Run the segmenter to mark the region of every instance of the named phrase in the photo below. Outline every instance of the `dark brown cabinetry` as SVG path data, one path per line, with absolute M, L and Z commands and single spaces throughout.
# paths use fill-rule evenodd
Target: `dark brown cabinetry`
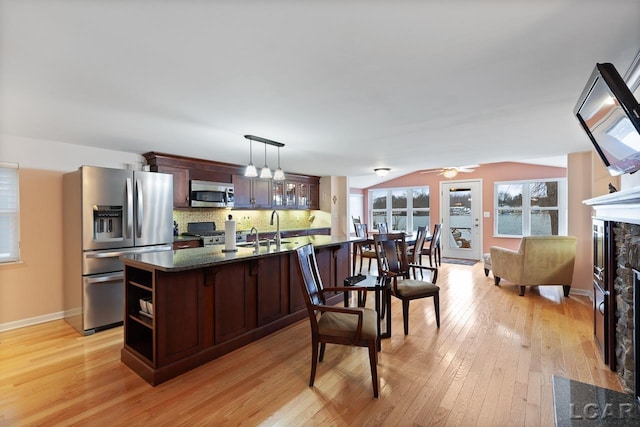
M 174 175 L 174 208 L 189 208 L 190 180 L 199 180 L 234 184 L 235 200 L 234 208 L 243 209 L 269 209 L 273 208 L 306 209 L 319 209 L 319 177 L 291 174 L 287 173 L 287 181 L 274 181 L 270 179 L 250 178 L 244 176 L 245 166 L 224 163 L 154 152 L 143 154 L 151 171 L 168 173 Z
M 594 304 L 594 334 L 596 342 L 601 352 L 604 361 L 612 370 L 616 370 L 615 339 L 616 328 L 615 309 L 615 292 L 613 278 L 615 274 L 614 265 L 614 248 L 612 222 L 595 218 L 593 218 L 593 280 L 594 294 L 593 298 Z
M 173 203 L 174 207 L 189 207 L 189 169 L 169 166 L 161 166 L 155 171 L 173 175 Z
M 154 290 L 154 285 L 155 279 L 153 271 L 148 271 L 140 269 L 133 269 L 125 268 L 125 274 L 127 278 L 125 285 L 125 320 L 124 318 L 125 343 L 129 343 L 128 347 L 131 352 L 146 363 L 152 366 L 155 364 L 155 322 L 153 317 L 143 315 L 140 300 L 148 300 L 155 307 Z
M 179 280 L 167 285 L 175 279 L 169 273 L 157 272 L 158 277 L 157 282 L 164 285 L 158 287 L 155 296 L 155 306 L 162 309 L 162 316 L 156 316 L 156 337 L 157 357 L 156 366 L 163 366 L 184 358 L 201 350 L 203 346 L 204 339 L 200 325 L 203 323 L 204 307 L 198 302 L 202 300 L 203 292 L 203 275 L 197 271 L 188 271 L 181 274 Z M 184 307 L 190 308 L 186 311 Z
M 232 174 L 236 172 L 237 166 L 224 163 L 207 161 L 203 160 L 161 153 L 151 152 L 143 154 L 152 171 L 172 174 L 174 178 L 174 208 L 188 208 L 190 205 L 189 201 L 190 189 L 190 180 L 201 180 L 217 182 L 230 183 Z
M 320 209 L 319 192 L 319 184 L 317 183 L 310 183 L 309 186 L 308 206 L 307 208 L 312 210 L 316 210 Z
M 175 250 L 184 249 L 190 248 L 203 247 L 202 240 L 198 239 L 194 239 L 192 240 L 186 240 L 174 241 L 172 246 L 174 251 Z
M 234 208 L 263 209 L 269 209 L 272 205 L 271 197 L 272 189 L 272 181 L 258 178 L 249 178 L 242 175 L 234 175 L 233 179 L 235 198 Z
M 288 302 L 287 270 L 289 258 L 279 256 L 262 258 L 250 264 L 250 276 L 255 279 L 258 297 L 258 305 L 257 310 L 258 322 L 258 326 L 263 326 L 285 316 L 289 313 Z
M 256 299 L 253 288 L 247 279 L 247 265 L 243 263 L 233 263 L 218 267 L 210 268 L 209 277 L 213 278 L 214 294 L 214 318 L 215 344 L 219 344 L 246 333 L 256 327 L 256 317 L 255 313 Z
M 285 185 L 284 181 L 273 181 L 272 186 L 272 207 L 276 209 L 280 209 L 285 207 L 285 191 L 284 189 Z
M 152 385 L 156 385 L 304 318 L 306 309 L 300 289 L 296 252 L 281 252 L 207 267 L 167 271 L 125 260 L 125 299 L 124 346 L 121 353 L 121 360 Z M 318 265 L 325 287 L 339 286 L 349 274 L 349 243 L 345 242 L 316 248 Z M 153 316 L 140 314 L 140 299 L 150 300 L 153 306 Z M 342 293 L 336 293 L 328 302 L 334 304 L 342 301 Z
M 127 363 L 146 380 L 154 384 L 159 379 L 154 374 L 154 369 L 165 366 L 198 352 L 203 348 L 203 337 L 200 326 L 203 320 L 203 310 L 199 302 L 202 298 L 203 283 L 202 276 L 197 270 L 184 272 L 177 276 L 154 270 L 147 270 L 125 266 L 125 317 L 124 321 L 125 343 L 122 353 L 123 362 Z M 151 315 L 142 312 L 140 300 L 148 300 L 152 305 Z M 159 309 L 163 316 L 158 316 Z M 160 378 L 168 374 L 162 373 Z
M 303 177 L 294 177 L 294 178 L 279 182 L 273 182 L 272 193 L 272 204 L 274 208 L 301 209 L 319 209 L 319 182 Z

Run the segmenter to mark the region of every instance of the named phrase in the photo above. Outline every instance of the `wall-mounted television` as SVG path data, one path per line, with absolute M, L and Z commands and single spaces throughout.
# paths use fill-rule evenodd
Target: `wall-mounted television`
M 640 169 L 640 105 L 623 79 L 611 63 L 598 63 L 590 77 L 574 109 L 575 114 L 611 175 L 618 175 L 626 173 L 633 173 Z

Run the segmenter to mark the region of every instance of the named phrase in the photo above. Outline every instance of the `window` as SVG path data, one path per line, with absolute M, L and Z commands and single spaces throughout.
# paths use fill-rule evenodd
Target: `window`
M 425 226 L 429 229 L 430 216 L 429 205 L 429 187 L 417 187 L 415 188 L 375 189 L 369 191 L 369 206 L 371 214 L 371 222 L 372 226 L 368 229 L 377 229 L 377 223 L 386 222 L 389 226 L 390 230 L 411 230 L 415 232 L 419 226 Z
M 503 182 L 496 182 L 494 186 L 495 214 L 494 235 L 501 237 L 517 237 L 535 235 L 566 235 L 567 231 L 566 184 L 566 179 L 548 179 L 546 180 Z
M 0 163 L 0 263 L 14 262 L 19 260 L 19 202 L 18 179 L 18 168 L 17 164 Z

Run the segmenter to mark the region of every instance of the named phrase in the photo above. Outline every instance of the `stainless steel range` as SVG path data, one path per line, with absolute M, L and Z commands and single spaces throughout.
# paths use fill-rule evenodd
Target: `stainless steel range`
M 187 231 L 182 235 L 200 237 L 203 242 L 203 246 L 223 245 L 225 242 L 225 231 L 221 230 L 216 230 L 215 222 L 196 222 L 187 224 Z M 236 242 L 246 242 L 247 238 L 246 233 L 236 232 Z
M 224 244 L 225 236 L 225 232 L 221 230 L 217 232 L 215 222 L 196 222 L 187 224 L 187 232 L 182 235 L 200 237 L 203 242 L 203 246 L 209 246 L 221 244 Z

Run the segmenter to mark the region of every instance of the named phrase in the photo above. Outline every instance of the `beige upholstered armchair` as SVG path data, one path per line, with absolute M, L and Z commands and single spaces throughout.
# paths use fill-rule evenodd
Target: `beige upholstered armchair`
M 565 297 L 569 296 L 573 273 L 576 250 L 576 238 L 572 236 L 530 236 L 522 238 L 518 251 L 493 246 L 490 249 L 492 269 L 496 287 L 502 278 L 520 286 L 520 296 L 524 295 L 526 286 L 553 285 L 562 285 Z

